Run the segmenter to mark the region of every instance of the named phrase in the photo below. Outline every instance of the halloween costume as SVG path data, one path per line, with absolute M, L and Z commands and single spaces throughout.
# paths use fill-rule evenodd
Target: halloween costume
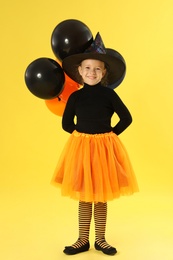
M 131 124 L 132 120 L 131 114 L 119 97 L 112 89 L 105 86 L 100 83 L 91 86 L 85 83 L 83 88 L 71 94 L 68 100 L 63 116 L 62 123 L 63 129 L 71 134 L 63 150 L 56 168 L 52 183 L 61 187 L 62 195 L 70 197 L 79 201 L 79 239 L 71 246 L 65 247 L 64 253 L 71 255 L 83 252 L 88 251 L 90 246 L 89 241 L 89 233 L 92 214 L 92 203 L 94 203 L 95 237 L 95 249 L 101 251 L 105 254 L 110 255 L 116 254 L 117 250 L 106 242 L 105 235 L 107 211 L 107 201 L 118 197 L 122 195 L 129 195 L 139 190 L 136 180 L 128 155 L 124 146 L 121 142 L 118 136 L 121 133 Z M 95 39 L 89 48 L 83 53 L 70 56 L 64 59 L 62 64 L 63 68 L 67 75 L 77 82 L 81 84 L 82 80 L 77 69 L 81 62 L 86 59 L 94 59 L 103 61 L 106 67 L 108 84 L 113 84 L 120 81 L 124 75 L 126 66 L 124 60 L 120 55 L 111 56 L 107 53 L 101 37 L 98 33 Z M 111 126 L 111 119 L 114 113 L 118 114 L 119 120 L 116 125 Z
M 68 142 L 65 147 L 55 171 L 54 182 L 61 184 L 62 195 L 71 197 L 78 200 L 88 202 L 104 202 L 118 197 L 121 195 L 131 194 L 137 190 L 136 180 L 126 150 L 117 135 L 124 131 L 131 122 L 131 116 L 128 110 L 116 93 L 111 89 L 105 87 L 100 84 L 94 86 L 90 86 L 85 83 L 83 88 L 73 93 L 69 99 L 64 113 L 62 122 L 64 130 L 68 131 L 71 135 Z M 119 116 L 120 120 L 113 128 L 111 125 L 111 118 L 114 112 Z M 74 120 L 75 114 L 77 117 L 77 122 L 75 125 Z

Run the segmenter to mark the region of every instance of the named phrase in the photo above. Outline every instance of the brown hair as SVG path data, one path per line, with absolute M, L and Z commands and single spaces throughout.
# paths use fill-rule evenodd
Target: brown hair
M 108 84 L 108 78 L 109 70 L 109 66 L 105 63 L 104 62 L 105 66 L 106 72 L 104 76 L 101 81 L 101 83 L 103 86 L 107 86 Z

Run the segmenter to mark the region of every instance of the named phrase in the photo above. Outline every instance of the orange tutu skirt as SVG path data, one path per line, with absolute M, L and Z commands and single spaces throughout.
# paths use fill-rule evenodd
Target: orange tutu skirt
M 63 196 L 68 196 L 74 199 L 87 202 L 105 202 L 121 196 L 122 195 L 130 195 L 138 191 L 138 186 L 128 155 L 124 146 L 121 142 L 117 135 L 112 132 L 101 134 L 85 134 L 74 131 L 67 142 L 61 155 L 52 180 L 52 184 L 60 186 L 61 190 Z

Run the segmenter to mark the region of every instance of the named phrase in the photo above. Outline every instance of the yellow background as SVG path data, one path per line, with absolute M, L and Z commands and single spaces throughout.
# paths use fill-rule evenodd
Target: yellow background
M 122 84 L 117 88 L 117 92 L 131 111 L 133 118 L 133 124 L 120 136 L 128 151 L 136 173 L 141 192 L 133 196 L 114 201 L 109 204 L 107 235 L 109 242 L 117 246 L 118 252 L 117 259 L 122 260 L 164 259 L 173 260 L 172 244 L 173 240 L 173 158 L 173 120 L 172 116 L 173 106 L 173 4 L 171 0 L 155 0 L 91 1 L 51 0 L 47 1 L 35 0 L 28 1 L 16 0 L 14 1 L 2 1 L 1 6 L 0 25 L 1 31 L 0 79 L 1 147 L 0 178 L 0 258 L 4 260 L 31 260 L 63 259 L 68 258 L 62 252 L 65 245 L 75 242 L 78 236 L 77 223 L 77 203 L 67 198 L 62 198 L 59 191 L 50 185 L 50 181 L 61 150 L 69 136 L 61 128 L 61 118 L 55 115 L 48 110 L 43 100 L 36 97 L 29 92 L 24 81 L 24 72 L 29 63 L 38 58 L 43 57 L 55 58 L 51 48 L 50 40 L 52 32 L 56 25 L 65 19 L 77 19 L 85 23 L 90 29 L 94 36 L 99 31 L 104 40 L 106 47 L 115 49 L 123 55 L 127 64 L 127 75 Z M 93 249 L 94 235 L 94 225 L 91 227 L 91 251 L 74 257 L 78 259 L 101 259 L 107 257 Z

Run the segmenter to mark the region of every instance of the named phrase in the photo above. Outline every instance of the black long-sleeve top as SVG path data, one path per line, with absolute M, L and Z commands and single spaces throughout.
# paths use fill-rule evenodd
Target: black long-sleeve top
M 62 126 L 65 131 L 72 133 L 75 129 L 79 132 L 93 134 L 105 133 L 113 131 L 114 133 L 118 135 L 121 133 L 131 124 L 132 120 L 131 114 L 114 90 L 101 85 L 99 82 L 97 85 L 91 86 L 84 83 L 84 87 L 79 90 L 72 93 L 67 102 L 65 110 L 63 115 L 62 122 Z M 111 118 L 114 113 L 118 114 L 119 120 L 115 126 L 111 126 Z M 76 116 L 76 121 L 74 120 Z

